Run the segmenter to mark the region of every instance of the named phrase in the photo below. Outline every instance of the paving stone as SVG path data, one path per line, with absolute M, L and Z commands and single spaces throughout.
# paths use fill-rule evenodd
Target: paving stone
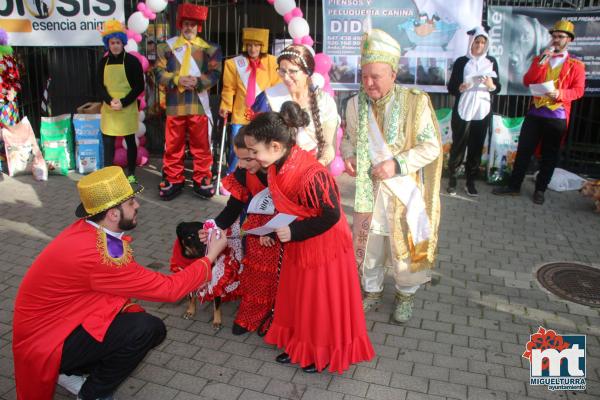
M 486 379 L 486 375 L 482 374 L 468 372 L 451 369 L 450 372 L 450 382 L 470 386 L 475 386 L 483 388 L 487 388 Z
M 274 378 L 285 381 L 290 381 L 294 375 L 297 369 L 297 366 L 289 366 L 271 363 L 264 363 L 257 373 L 266 376 Z
M 416 363 L 412 375 L 416 376 L 448 381 L 449 377 L 449 369 L 444 367 L 440 367 L 429 365 L 425 365 Z
M 377 368 L 386 371 L 397 372 L 403 374 L 410 375 L 412 371 L 414 364 L 413 362 L 402 360 L 397 360 L 389 359 L 384 357 L 380 357 L 377 364 Z
M 258 391 L 263 391 L 269 382 L 270 378 L 255 374 L 241 371 L 238 371 L 229 382 L 231 384 L 236 386 L 253 390 Z
M 352 377 L 356 380 L 383 385 L 389 385 L 392 374 L 393 373 L 366 367 L 360 365 L 356 367 L 356 368 Z
M 300 384 L 292 382 L 284 381 L 277 379 L 271 379 L 264 391 L 266 393 L 273 395 L 279 396 L 283 398 L 294 399 L 301 399 L 306 388 L 305 384 Z
M 390 382 L 390 386 L 398 388 L 405 389 L 408 391 L 415 391 L 420 392 L 427 393 L 429 384 L 429 379 L 424 377 L 413 376 L 394 373 Z
M 175 372 L 158 366 L 148 364 L 139 369 L 135 371 L 133 375 L 135 377 L 142 380 L 153 383 L 161 385 L 165 385 L 175 374 Z
M 468 393 L 467 400 L 507 400 L 507 393 L 499 391 L 494 391 L 480 388 L 471 386 L 468 386 Z
M 522 381 L 512 379 L 508 379 L 494 376 L 489 376 L 487 380 L 487 388 L 491 390 L 496 390 L 521 394 L 526 394 L 525 385 Z
M 140 390 L 134 397 L 134 398 L 142 400 L 169 400 L 175 398 L 178 392 L 178 390 L 166 387 L 167 386 L 160 385 L 153 383 L 146 383 Z
M 344 396 L 342 393 L 333 392 L 317 388 L 311 388 L 309 387 L 304 393 L 301 400 L 342 400 Z
M 248 372 L 255 372 L 265 363 L 261 360 L 257 360 L 252 358 L 239 356 L 237 355 L 232 355 L 227 361 L 224 365 L 228 367 Z
M 173 377 L 167 384 L 167 386 L 180 390 L 191 393 L 195 394 L 199 394 L 204 386 L 209 382 L 207 380 L 194 375 L 190 375 L 178 372 Z
M 214 364 L 207 363 L 195 374 L 198 376 L 206 379 L 210 381 L 215 381 L 225 383 L 229 382 L 236 372 L 234 369 Z
M 238 399 L 239 400 L 277 400 L 278 398 L 279 397 L 269 395 L 264 393 L 254 391 L 246 389 L 242 393 Z
M 236 399 L 243 391 L 244 389 L 222 383 L 208 383 L 203 389 L 201 393 L 204 396 L 215 399 L 220 400 L 227 400 Z
M 369 384 L 362 382 L 358 381 L 334 376 L 329 385 L 328 390 L 333 391 L 339 392 L 356 396 L 360 396 L 364 397 L 366 395 Z
M 369 386 L 366 398 L 370 399 L 385 400 L 405 400 L 407 392 L 401 389 L 392 388 L 384 386 L 373 384 Z

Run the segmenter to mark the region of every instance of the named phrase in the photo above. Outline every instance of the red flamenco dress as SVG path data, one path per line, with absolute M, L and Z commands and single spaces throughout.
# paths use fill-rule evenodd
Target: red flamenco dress
M 192 292 L 198 299 L 200 303 L 210 302 L 219 296 L 223 302 L 235 300 L 239 297 L 239 278 L 243 268 L 240 263 L 242 256 L 242 248 L 239 227 L 239 223 L 236 222 L 227 232 L 228 238 L 228 244 L 226 248 L 213 264 L 211 282 L 204 284 Z M 183 270 L 198 259 L 193 258 L 188 258 L 184 256 L 180 242 L 177 238 L 173 245 L 172 256 L 170 262 L 170 268 L 173 273 Z
M 277 211 L 298 216 L 297 220 L 290 224 L 291 241 L 285 243 L 273 322 L 265 338 L 266 342 L 285 349 L 293 362 L 305 367 L 314 364 L 318 372 L 328 367 L 330 372 L 343 373 L 352 364 L 373 359 L 375 353 L 367 333 L 362 304 L 358 273 L 349 226 L 341 209 L 339 190 L 333 178 L 321 164 L 309 153 L 294 146 L 280 168 L 275 165 L 270 166 L 268 172 L 269 187 Z
M 256 331 L 272 308 L 277 290 L 277 268 L 281 244 L 278 240 L 272 247 L 261 246 L 258 236 L 248 234 L 245 238 L 245 248 L 243 261 L 244 271 L 240 278 L 240 286 L 239 291 L 241 299 L 234 323 L 250 331 Z M 232 197 L 240 202 L 247 205 L 252 197 L 266 189 L 266 177 L 265 173 L 252 174 L 245 170 L 238 168 L 235 172 L 227 176 L 223 181 L 223 186 L 230 192 Z M 271 219 L 274 215 L 248 213 L 242 227 L 243 231 L 262 226 Z

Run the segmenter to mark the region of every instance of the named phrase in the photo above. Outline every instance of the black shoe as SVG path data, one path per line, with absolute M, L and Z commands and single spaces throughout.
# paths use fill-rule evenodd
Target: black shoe
M 286 352 L 282 353 L 275 358 L 276 362 L 283 364 L 287 364 L 291 362 L 291 358 L 290 357 Z
M 511 188 L 510 186 L 504 186 L 500 187 L 497 187 L 492 190 L 492 194 L 497 195 L 510 195 L 515 196 L 520 194 L 520 190 L 518 189 Z
M 465 187 L 465 191 L 468 196 L 474 197 L 478 197 L 479 195 L 474 183 L 472 182 L 467 182 Z
M 543 191 L 537 190 L 536 190 L 533 195 L 533 202 L 536 204 L 541 205 L 544 203 L 545 199 L 545 195 Z
M 183 188 L 184 183 L 171 183 L 167 180 L 163 180 L 159 186 L 159 195 L 162 201 L 169 201 L 173 199 L 180 194 Z
M 232 329 L 232 334 L 235 335 L 241 335 L 246 333 L 249 332 L 247 329 L 235 323 L 234 322 Z
M 316 373 L 321 372 L 316 368 L 315 364 L 312 364 L 302 368 L 302 370 L 306 373 L 313 374 L 311 373 Z M 322 369 L 324 370 L 328 367 L 326 366 Z
M 195 181 L 193 181 L 193 190 L 196 195 L 204 199 L 209 199 L 214 196 L 215 192 L 215 191 L 214 187 L 211 182 L 206 179 L 202 179 L 202 183 L 198 183 Z
M 457 191 L 456 193 L 457 179 L 454 177 L 450 177 L 447 189 L 447 193 L 450 195 L 456 195 Z

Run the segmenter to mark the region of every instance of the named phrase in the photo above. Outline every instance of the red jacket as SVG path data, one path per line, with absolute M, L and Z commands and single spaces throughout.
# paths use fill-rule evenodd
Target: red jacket
M 129 263 L 120 266 L 104 263 L 97 247 L 97 229 L 83 220 L 79 220 L 68 227 L 44 249 L 34 262 L 23 279 L 16 297 L 13 324 L 13 347 L 17 398 L 21 400 L 52 399 L 59 370 L 63 344 L 69 334 L 80 324 L 92 337 L 101 342 L 110 324 L 130 297 L 150 301 L 174 302 L 211 279 L 210 261 L 205 258 L 197 260 L 193 265 L 174 275 L 166 275 L 149 270 L 136 263 L 133 257 Z
M 584 96 L 585 82 L 585 66 L 583 62 L 568 55 L 562 66 L 559 76 L 558 83 L 559 95 L 558 100 L 563 103 L 566 113 L 568 123 L 572 102 Z M 542 83 L 546 81 L 546 76 L 549 66 L 548 62 L 540 66 L 539 63 L 539 56 L 535 56 L 533 61 L 529 69 L 523 78 L 523 84 L 528 87 L 532 84 L 538 83 Z

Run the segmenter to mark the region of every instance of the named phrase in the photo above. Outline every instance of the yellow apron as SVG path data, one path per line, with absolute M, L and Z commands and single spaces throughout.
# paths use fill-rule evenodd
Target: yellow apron
M 101 109 L 101 130 L 103 134 L 111 136 L 126 136 L 137 132 L 138 128 L 138 114 L 137 101 L 118 111 L 113 110 L 110 106 L 103 102 Z M 131 91 L 131 87 L 127 79 L 124 64 L 126 53 L 123 58 L 123 64 L 119 64 L 105 65 L 104 72 L 104 84 L 111 98 L 115 98 L 120 99 L 124 97 Z

